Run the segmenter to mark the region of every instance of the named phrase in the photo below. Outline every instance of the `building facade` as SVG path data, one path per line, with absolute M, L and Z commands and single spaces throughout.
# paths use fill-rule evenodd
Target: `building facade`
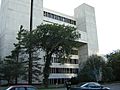
M 74 54 L 73 52 L 71 59 L 63 64 L 61 64 L 59 63 L 57 58 L 53 56 L 51 68 L 51 73 L 49 77 L 50 83 L 53 84 L 57 83 L 60 84 L 64 83 L 64 81 L 76 76 L 79 68 L 82 68 L 83 64 L 87 59 L 88 56 L 94 54 L 98 53 L 98 46 L 97 31 L 96 27 L 95 14 L 94 7 L 90 6 L 86 4 L 83 4 L 74 9 L 74 16 L 70 16 L 51 10 L 44 8 L 43 7 L 43 0 L 34 0 L 33 9 L 33 28 L 36 28 L 36 26 L 41 24 L 42 23 L 46 23 L 53 24 L 51 23 L 63 24 L 76 27 L 79 32 L 80 32 L 81 36 L 82 37 L 78 40 L 80 43 L 80 48 L 78 49 L 73 49 Z M 8 55 L 9 55 L 12 49 L 14 48 L 13 43 L 17 42 L 16 41 L 16 37 L 18 30 L 19 32 L 20 25 L 23 25 L 25 29 L 29 29 L 30 8 L 30 0 L 2 0 L 1 4 L 0 15 L 0 57 L 3 58 Z M 42 55 L 44 56 L 44 52 Z M 43 62 L 41 63 L 44 63 L 44 59 Z

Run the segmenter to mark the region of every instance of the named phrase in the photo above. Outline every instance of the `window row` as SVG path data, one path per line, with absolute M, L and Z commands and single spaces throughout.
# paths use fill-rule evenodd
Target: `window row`
M 78 62 L 79 64 L 78 59 L 67 59 L 69 60 L 65 60 L 64 63 L 73 64 L 78 64 Z
M 55 79 L 56 78 L 52 79 L 49 79 L 49 84 L 57 85 L 60 84 L 64 84 L 66 83 L 64 82 L 69 80 L 69 78 L 59 78 Z
M 71 54 L 74 55 L 78 55 L 78 50 L 71 50 Z
M 74 74 L 78 73 L 78 68 L 51 68 L 51 73 L 76 73 Z
M 65 59 L 64 61 L 63 59 L 62 62 L 70 64 L 78 64 L 78 62 L 79 64 L 78 59 Z M 57 58 L 58 57 L 52 57 L 51 63 L 61 63 L 60 59 L 61 61 L 61 59 Z M 44 58 L 44 63 L 45 61 L 45 56 Z
M 76 21 L 70 19 L 60 16 L 53 14 L 45 11 L 43 12 L 45 17 L 47 17 L 61 21 L 75 25 L 76 25 Z

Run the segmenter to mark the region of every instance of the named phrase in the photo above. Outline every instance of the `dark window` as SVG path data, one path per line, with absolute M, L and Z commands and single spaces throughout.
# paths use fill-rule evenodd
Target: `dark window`
M 55 19 L 54 18 L 54 14 L 51 14 L 51 18 Z
M 60 16 L 53 14 L 45 11 L 43 12 L 45 17 L 47 17 L 61 21 L 72 24 L 76 25 L 76 21 L 70 19 Z
M 78 55 L 78 50 L 71 50 L 71 54 L 76 55 Z
M 76 25 L 76 21 L 74 21 L 74 25 Z

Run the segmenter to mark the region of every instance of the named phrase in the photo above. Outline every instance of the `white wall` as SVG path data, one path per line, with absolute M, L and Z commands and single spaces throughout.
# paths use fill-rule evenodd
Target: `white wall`
M 18 30 L 19 32 L 20 25 L 23 25 L 25 29 L 29 30 L 30 14 L 30 0 L 2 0 L 2 5 L 1 10 L 2 8 L 2 14 L 1 12 L 3 20 L 1 20 L 2 22 L 2 24 L 0 24 L 4 27 L 0 27 L 0 30 L 3 35 L 1 36 L 2 40 L 2 45 L 0 50 L 2 50 L 1 56 L 4 57 L 7 55 L 9 55 L 11 50 L 14 48 L 13 43 L 17 42 L 16 41 L 16 37 Z M 43 0 L 34 0 L 33 5 L 33 28 L 36 28 L 37 25 L 41 25 L 40 24 L 43 20 Z

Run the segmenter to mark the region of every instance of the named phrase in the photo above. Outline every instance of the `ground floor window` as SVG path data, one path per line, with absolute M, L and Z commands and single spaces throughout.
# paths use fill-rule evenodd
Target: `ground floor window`
M 68 73 L 66 74 L 70 73 L 73 74 L 71 73 L 77 74 L 78 72 L 78 68 L 51 68 L 50 74 L 51 73 Z
M 64 82 L 69 80 L 69 78 L 58 78 L 56 79 L 49 79 L 49 83 L 52 84 L 56 85 L 60 84 L 64 84 L 66 83 Z

